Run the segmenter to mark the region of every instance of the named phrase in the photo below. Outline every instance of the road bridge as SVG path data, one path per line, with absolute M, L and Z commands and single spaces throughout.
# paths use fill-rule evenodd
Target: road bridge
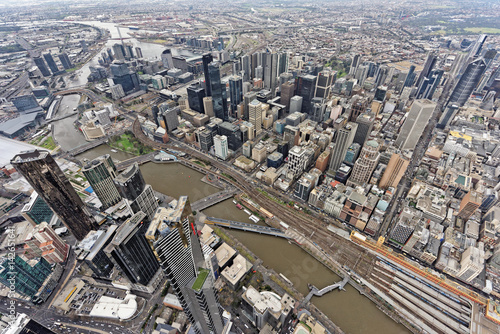
M 291 239 L 284 232 L 279 229 L 266 226 L 259 225 L 228 220 L 211 217 L 206 216 L 204 224 L 214 225 L 222 227 L 241 230 L 251 232 L 262 234 L 270 235 L 287 239 Z
M 135 163 L 142 164 L 151 161 L 156 153 L 152 151 L 152 153 L 147 154 L 131 158 L 120 162 L 115 165 L 117 169 L 117 170 L 121 171 L 125 169 L 131 165 Z
M 341 281 L 323 288 L 323 289 L 319 290 L 313 285 L 309 285 L 310 291 L 311 290 L 308 295 L 304 298 L 303 303 L 305 303 L 309 302 L 312 297 L 312 296 L 316 296 L 320 297 L 329 292 L 334 290 L 338 288 L 340 290 L 344 290 L 344 286 L 346 285 L 349 280 L 349 275 L 345 275 L 344 279 Z
M 74 116 L 74 115 L 78 114 L 78 112 L 74 112 L 69 114 L 68 114 L 54 118 L 51 119 L 46 121 L 46 123 L 49 123 L 60 120 L 70 117 Z
M 193 203 L 191 205 L 193 211 L 201 211 L 207 208 L 223 201 L 232 197 L 240 191 L 235 188 L 231 188 L 208 196 Z

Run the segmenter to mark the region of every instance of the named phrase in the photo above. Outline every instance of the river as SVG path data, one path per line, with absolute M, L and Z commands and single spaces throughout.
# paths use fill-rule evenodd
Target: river
M 263 260 L 264 265 L 284 275 L 293 282 L 295 288 L 305 295 L 308 293 L 307 283 L 313 284 L 319 288 L 337 282 L 342 279 L 336 275 L 307 253 L 297 246 L 289 244 L 286 240 L 280 238 L 240 231 L 233 230 L 229 231 L 255 254 Z M 396 323 L 384 314 L 369 300 L 348 284 L 345 291 L 334 291 L 322 297 L 313 297 L 312 302 L 346 333 L 400 334 L 409 333 L 405 327 Z M 191 203 L 220 190 L 201 181 L 203 175 L 180 164 L 164 164 L 146 163 L 140 167 L 146 181 L 152 185 L 155 190 L 176 198 L 182 195 L 188 195 Z M 231 200 L 227 200 L 203 211 L 206 215 L 233 220 L 251 223 L 244 211 L 237 209 Z M 87 158 L 92 159 L 100 155 L 108 153 L 115 159 L 124 160 L 133 156 L 122 152 L 111 152 L 108 146 L 102 145 L 78 156 L 79 159 Z

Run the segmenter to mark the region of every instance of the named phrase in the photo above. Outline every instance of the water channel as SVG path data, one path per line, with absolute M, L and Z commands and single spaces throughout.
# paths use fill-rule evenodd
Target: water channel
M 247 232 L 231 230 L 230 233 L 244 244 L 263 261 L 264 265 L 284 275 L 293 282 L 295 288 L 305 295 L 308 291 L 307 283 L 313 284 L 320 288 L 338 281 L 341 279 L 300 248 L 290 244 L 284 239 Z M 405 327 L 396 323 L 376 308 L 375 304 L 361 295 L 352 286 L 346 285 L 346 291 L 334 291 L 322 297 L 313 297 L 312 302 L 346 333 L 401 334 L 410 333 Z M 202 174 L 179 164 L 164 164 L 146 163 L 140 167 L 146 181 L 157 191 L 176 198 L 182 195 L 188 195 L 191 203 L 220 190 L 201 181 Z M 73 148 L 85 143 L 82 135 L 73 125 L 76 115 L 54 123 L 54 135 L 57 142 L 66 150 Z M 243 222 L 251 222 L 243 211 L 236 208 L 231 200 L 227 200 L 203 211 L 208 215 Z M 91 159 L 104 154 L 110 154 L 115 160 L 125 160 L 133 156 L 123 152 L 111 152 L 107 145 L 101 145 L 78 156 L 79 159 Z M 152 57 L 159 56 L 164 47 L 159 45 L 138 42 L 134 39 L 128 39 L 133 45 L 141 47 L 145 57 Z M 72 112 L 78 103 L 79 95 L 64 96 L 58 116 Z M 86 78 L 89 73 L 88 66 L 97 64 L 97 56 L 81 69 L 77 80 L 72 82 L 71 86 L 76 86 L 86 83 Z M 117 32 L 114 24 L 97 22 L 93 25 L 109 29 L 113 38 L 117 37 Z M 107 43 L 107 48 L 117 42 L 110 39 Z M 122 37 L 127 33 L 122 28 Z M 178 50 L 173 49 L 173 54 L 177 54 Z

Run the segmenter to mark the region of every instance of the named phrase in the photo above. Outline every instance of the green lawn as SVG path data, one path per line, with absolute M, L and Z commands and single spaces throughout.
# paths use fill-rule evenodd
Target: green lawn
M 51 150 L 55 149 L 57 145 L 56 144 L 52 136 L 48 136 L 45 141 L 41 144 L 41 146 L 47 149 Z
M 500 34 L 500 29 L 498 28 L 480 27 L 468 27 L 463 29 L 467 32 L 478 33 L 496 34 Z
M 113 137 L 110 141 L 109 146 L 135 155 L 140 155 L 149 153 L 154 151 L 148 147 L 143 145 L 138 139 L 136 139 L 134 135 L 130 133 L 125 133 L 118 137 Z
M 200 267 L 198 274 L 198 275 L 194 283 L 193 284 L 192 289 L 198 291 L 201 289 L 205 281 L 208 276 L 209 272 L 207 269 L 201 268 Z

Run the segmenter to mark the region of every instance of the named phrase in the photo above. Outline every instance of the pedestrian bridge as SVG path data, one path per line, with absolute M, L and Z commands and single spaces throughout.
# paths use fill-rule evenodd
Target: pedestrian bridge
M 222 227 L 236 229 L 251 232 L 275 236 L 289 239 L 292 237 L 287 236 L 284 232 L 277 228 L 275 228 L 248 223 L 246 223 L 216 218 L 207 216 L 204 222 L 205 224 L 214 225 Z
M 340 282 L 338 282 L 332 285 L 327 286 L 320 290 L 317 289 L 314 285 L 310 285 L 309 287 L 311 291 L 309 293 L 305 298 L 303 302 L 304 304 L 308 302 L 309 302 L 312 297 L 312 296 L 316 296 L 320 297 L 329 292 L 334 290 L 338 288 L 340 290 L 344 290 L 344 286 L 346 285 L 349 280 L 349 275 L 345 275 L 344 279 Z

